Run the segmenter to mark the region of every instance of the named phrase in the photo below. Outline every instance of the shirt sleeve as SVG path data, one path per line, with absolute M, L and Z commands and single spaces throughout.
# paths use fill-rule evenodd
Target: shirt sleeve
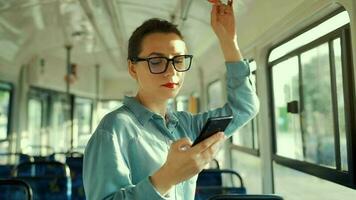
M 122 148 L 125 144 L 122 144 L 115 133 L 111 133 L 104 130 L 96 130 L 92 137 L 88 143 L 85 151 L 83 165 L 83 179 L 85 192 L 87 200 L 98 200 L 105 199 L 116 200 L 149 199 L 156 200 L 167 199 L 159 194 L 155 189 L 150 180 L 149 177 L 147 177 L 135 185 L 132 184 L 129 167 L 124 158 Z
M 194 141 L 200 132 L 204 125 L 210 117 L 215 117 L 222 116 L 233 115 L 233 119 L 225 131 L 225 135 L 229 137 L 234 133 L 234 131 L 241 127 L 257 115 L 259 108 L 259 101 L 257 96 L 252 86 L 252 83 L 249 77 L 250 75 L 250 71 L 249 66 L 247 61 L 243 60 L 244 61 L 232 62 L 226 62 L 227 74 L 226 88 L 227 90 L 227 103 L 223 107 L 219 108 L 195 115 L 185 112 L 181 112 L 177 113 L 179 119 L 181 119 L 184 123 L 188 125 L 187 129 L 191 130 L 189 137 Z

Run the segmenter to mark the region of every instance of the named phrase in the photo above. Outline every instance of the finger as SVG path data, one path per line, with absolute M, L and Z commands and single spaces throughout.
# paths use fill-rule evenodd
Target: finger
M 224 133 L 222 132 L 217 132 L 208 138 L 199 143 L 192 148 L 191 149 L 198 153 L 202 152 L 218 141 L 224 138 Z
M 220 149 L 223 144 L 225 140 L 219 140 L 213 144 L 208 148 L 207 149 L 200 153 L 200 157 L 203 163 L 209 163 L 211 162 L 213 158 L 215 158 Z
M 214 24 L 217 20 L 218 9 L 218 5 L 217 4 L 213 4 L 211 12 L 211 24 Z
M 228 3 L 227 3 L 229 7 L 232 7 L 233 3 L 233 0 L 228 0 Z
M 203 153 L 202 151 L 202 155 L 206 155 L 205 156 L 208 160 L 208 162 L 212 162 L 210 161 L 215 158 L 218 153 L 223 145 L 225 141 L 225 139 L 220 139 L 220 140 L 211 145 L 210 148 L 206 149 Z
M 224 8 L 224 10 L 225 14 L 229 14 L 233 12 L 233 7 L 229 5 L 225 5 Z
M 218 6 L 218 13 L 219 15 L 223 15 L 224 14 L 225 6 L 225 5 L 220 3 Z

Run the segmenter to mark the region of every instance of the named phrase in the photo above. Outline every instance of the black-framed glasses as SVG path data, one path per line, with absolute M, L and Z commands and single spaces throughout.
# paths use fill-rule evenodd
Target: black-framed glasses
M 158 57 L 140 58 L 139 57 L 130 59 L 132 62 L 136 62 L 145 61 L 148 63 L 149 69 L 152 74 L 160 74 L 166 72 L 167 69 L 170 61 L 172 62 L 175 70 L 179 72 L 184 72 L 189 70 L 191 65 L 193 55 L 177 55 L 170 59 L 166 57 L 160 56 Z

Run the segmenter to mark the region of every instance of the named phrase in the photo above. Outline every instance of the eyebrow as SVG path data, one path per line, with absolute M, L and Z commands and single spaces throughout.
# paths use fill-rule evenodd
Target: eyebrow
M 161 57 L 166 57 L 166 55 L 162 53 L 158 52 L 153 52 L 149 54 L 148 57 L 153 56 L 151 55 L 163 56 Z M 172 55 L 174 56 L 180 55 L 184 55 L 184 54 L 177 53 L 177 54 Z

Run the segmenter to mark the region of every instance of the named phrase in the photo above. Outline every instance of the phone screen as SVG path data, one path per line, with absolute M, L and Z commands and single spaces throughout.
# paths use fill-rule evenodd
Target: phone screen
M 224 117 L 219 117 L 209 118 L 205 125 L 204 126 L 201 132 L 197 138 L 194 142 L 192 146 L 196 145 L 197 144 L 205 139 L 218 132 L 223 131 L 224 131 L 230 122 L 232 120 L 233 116 L 222 116 Z

